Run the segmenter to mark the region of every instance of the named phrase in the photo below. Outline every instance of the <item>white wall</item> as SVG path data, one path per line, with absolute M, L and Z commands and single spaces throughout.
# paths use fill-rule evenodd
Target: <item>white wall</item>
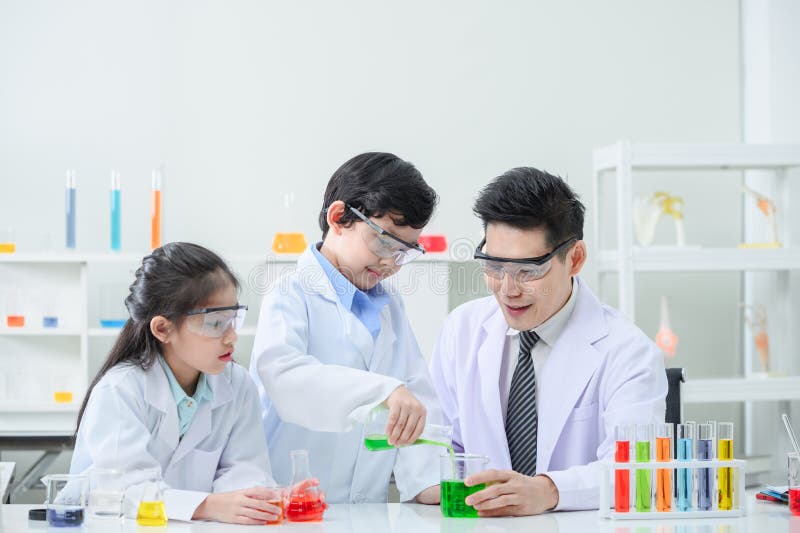
M 197 241 L 225 253 L 266 250 L 281 221 L 280 194 L 290 188 L 298 198 L 295 224 L 314 239 L 324 185 L 337 166 L 361 150 L 388 150 L 415 162 L 443 199 L 431 229 L 445 232 L 452 239 L 477 235 L 478 225 L 469 210 L 478 188 L 512 166 L 533 165 L 566 176 L 592 210 L 589 182 L 592 148 L 623 138 L 654 141 L 735 141 L 740 139 L 739 5 L 729 1 L 654 0 L 566 1 L 321 2 L 75 1 L 0 0 L 0 227 L 14 225 L 20 250 L 39 250 L 49 241 L 63 242 L 63 172 L 68 166 L 78 169 L 78 248 L 99 252 L 108 246 L 108 177 L 110 168 L 119 168 L 123 182 L 123 249 L 143 252 L 147 246 L 149 170 L 162 164 L 165 169 L 165 239 Z M 672 190 L 688 198 L 687 229 L 695 243 L 736 238 L 727 222 L 702 207 L 714 191 L 684 176 Z M 738 281 L 691 277 L 675 287 L 676 297 L 690 303 L 701 288 L 708 301 L 736 305 Z M 640 325 L 654 335 L 658 311 L 637 301 Z M 640 298 L 655 302 L 663 290 L 663 282 L 644 280 Z M 685 360 L 709 374 L 718 364 L 705 354 Z M 679 314 L 688 325 L 710 310 L 688 305 Z M 725 314 L 705 325 L 724 336 L 730 317 Z M 687 333 L 697 339 L 702 353 L 709 345 L 704 332 Z M 586 279 L 597 285 L 591 256 Z M 454 303 L 467 295 L 451 295 Z

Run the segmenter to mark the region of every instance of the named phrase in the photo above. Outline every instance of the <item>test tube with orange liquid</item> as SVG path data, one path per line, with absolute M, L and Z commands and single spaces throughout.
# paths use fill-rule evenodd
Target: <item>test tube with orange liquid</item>
M 155 249 L 161 247 L 162 237 L 162 175 L 160 170 L 154 170 L 152 174 L 151 209 L 151 249 Z
M 672 508 L 672 469 L 661 468 L 656 470 L 656 510 L 660 512 L 669 512 Z M 673 425 L 669 423 L 658 424 L 656 430 L 656 462 L 667 462 L 672 460 Z

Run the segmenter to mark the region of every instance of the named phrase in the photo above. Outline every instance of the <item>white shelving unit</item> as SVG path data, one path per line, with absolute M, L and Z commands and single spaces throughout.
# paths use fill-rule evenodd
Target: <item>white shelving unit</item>
M 637 172 L 654 170 L 687 171 L 729 170 L 756 171 L 770 175 L 779 213 L 787 213 L 789 169 L 800 167 L 800 144 L 744 144 L 740 143 L 692 144 L 645 143 L 622 141 L 595 150 L 593 155 L 594 239 L 599 249 L 599 275 L 618 274 L 618 296 L 620 310 L 631 318 L 635 317 L 635 274 L 641 272 L 660 273 L 691 272 L 741 272 L 746 302 L 752 297 L 750 272 L 776 272 L 779 290 L 774 291 L 777 299 L 771 306 L 783 315 L 770 323 L 790 325 L 781 334 L 788 336 L 783 345 L 794 346 L 791 340 L 792 309 L 789 303 L 789 271 L 800 270 L 800 248 L 793 248 L 788 224 L 780 227 L 782 248 L 768 249 L 712 248 L 702 247 L 640 247 L 635 245 L 632 210 L 633 200 L 633 182 Z M 746 402 L 745 425 L 752 428 L 750 401 L 800 399 L 800 377 L 760 378 L 752 376 L 750 363 L 753 357 L 751 342 L 744 342 L 743 358 L 745 376 L 739 379 L 689 379 L 685 385 L 684 402 Z M 614 182 L 616 203 L 616 249 L 602 249 L 601 235 L 606 228 L 602 225 L 600 205 L 609 180 Z M 746 440 L 746 454 L 752 441 L 748 430 Z
M 0 254 L 0 293 L 17 289 L 27 296 L 37 292 L 46 295 L 59 294 L 63 305 L 59 306 L 59 327 L 43 328 L 39 302 L 27 304 L 25 326 L 20 328 L 6 327 L 6 310 L 0 301 L 0 364 L 4 370 L 0 374 L 0 432 L 27 431 L 62 432 L 74 429 L 75 418 L 90 378 L 90 356 L 94 361 L 107 351 L 106 344 L 116 338 L 121 329 L 100 327 L 96 306 L 90 300 L 90 293 L 97 284 L 94 268 L 109 270 L 121 281 L 130 282 L 130 270 L 147 254 L 62 252 Z M 427 254 L 402 270 L 395 280 L 403 294 L 407 311 L 424 353 L 428 356 L 440 326 L 448 311 L 447 277 L 450 259 L 448 254 Z M 246 326 L 239 333 L 239 353 L 246 354 L 256 333 L 261 290 L 296 264 L 298 255 L 284 255 L 243 253 L 223 256 L 238 274 L 245 293 L 249 291 L 250 309 Z M 53 393 L 63 381 L 69 384 L 60 388 L 74 393 L 71 403 L 56 403 Z M 34 383 L 33 391 L 27 386 Z

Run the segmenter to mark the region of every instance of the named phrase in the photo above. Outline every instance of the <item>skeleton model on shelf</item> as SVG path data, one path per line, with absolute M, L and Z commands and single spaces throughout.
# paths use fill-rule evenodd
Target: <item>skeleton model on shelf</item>
M 769 374 L 769 340 L 767 328 L 767 314 L 764 306 L 758 305 L 748 305 L 742 304 L 741 306 L 744 310 L 746 323 L 750 331 L 759 359 L 761 372 L 766 375 Z
M 763 213 L 766 218 L 770 235 L 770 241 L 763 243 L 743 243 L 739 244 L 739 248 L 779 248 L 783 245 L 778 241 L 777 234 L 776 209 L 773 201 L 764 195 L 753 189 L 746 186 L 742 186 L 743 192 L 753 198 L 758 209 Z
M 674 222 L 677 247 L 686 245 L 683 221 L 683 201 L 681 197 L 671 195 L 666 192 L 660 191 L 645 197 L 635 197 L 633 204 L 633 219 L 636 238 L 641 246 L 648 246 L 652 244 L 656 228 L 661 217 L 665 215 L 671 216 Z

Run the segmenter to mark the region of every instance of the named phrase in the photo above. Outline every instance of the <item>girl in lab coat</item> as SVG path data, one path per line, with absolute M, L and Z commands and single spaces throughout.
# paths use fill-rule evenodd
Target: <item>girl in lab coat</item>
M 166 512 L 169 518 L 211 520 L 242 524 L 261 524 L 276 517 L 281 510 L 265 502 L 274 492 L 264 486 L 272 484 L 265 434 L 261 430 L 257 392 L 245 369 L 231 362 L 238 328 L 243 322 L 246 307 L 237 304 L 238 281 L 219 256 L 197 244 L 169 243 L 146 256 L 136 274 L 125 302 L 130 315 L 108 357 L 90 387 L 79 412 L 75 446 L 70 473 L 82 473 L 91 468 L 117 468 L 126 473 L 126 515 L 143 485 L 143 469 L 158 468 L 162 474 Z

